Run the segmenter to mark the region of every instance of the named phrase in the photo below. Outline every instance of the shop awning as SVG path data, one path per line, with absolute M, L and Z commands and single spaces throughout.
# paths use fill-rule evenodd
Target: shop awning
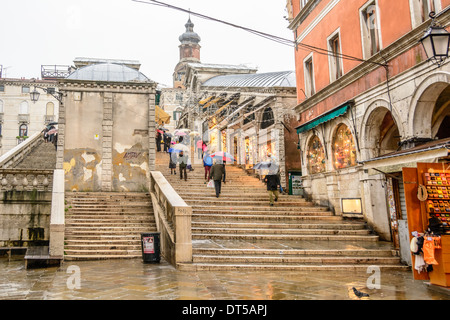
M 203 106 L 203 109 L 205 109 L 221 100 L 222 98 L 223 97 L 219 97 L 217 98 L 216 98 L 210 101 Z
M 321 124 L 343 115 L 348 111 L 352 104 L 352 102 L 346 102 L 346 103 L 310 121 L 296 128 L 298 134 L 308 131 L 316 127 Z
M 395 152 L 361 162 L 365 170 L 369 170 L 369 175 L 379 174 L 381 172 L 386 173 L 401 172 L 403 167 L 416 167 L 418 163 L 429 162 L 431 163 L 436 162 L 440 158 L 446 157 L 449 155 L 450 147 L 450 139 L 443 139 L 434 141 L 412 148 Z
M 155 119 L 158 124 L 163 125 L 165 122 L 166 124 L 170 122 L 171 116 L 164 111 L 163 109 L 158 106 L 154 106 L 156 107 L 155 114 Z
M 203 105 L 210 101 L 214 96 L 210 96 L 210 97 L 204 99 L 200 101 L 199 102 L 200 105 Z
M 215 113 L 216 116 L 218 114 L 227 107 L 233 102 L 235 101 L 233 100 L 232 100 L 228 102 L 218 109 Z

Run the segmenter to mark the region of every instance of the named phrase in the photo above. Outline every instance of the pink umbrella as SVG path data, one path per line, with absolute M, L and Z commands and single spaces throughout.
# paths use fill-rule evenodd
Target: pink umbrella
M 182 136 L 188 135 L 187 134 L 187 133 L 180 131 L 179 131 L 175 133 L 175 135 Z

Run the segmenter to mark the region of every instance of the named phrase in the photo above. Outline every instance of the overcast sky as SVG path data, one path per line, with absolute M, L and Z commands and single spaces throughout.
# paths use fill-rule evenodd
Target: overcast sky
M 141 63 L 141 72 L 151 79 L 171 87 L 173 70 L 179 60 L 179 37 L 185 30 L 188 14 L 170 9 L 127 0 L 0 0 L 0 63 L 4 69 L 3 77 L 14 78 L 40 78 L 40 65 L 73 65 L 73 60 L 78 57 L 137 60 Z M 294 70 L 294 48 L 262 38 L 242 30 L 193 16 L 194 31 L 201 37 L 201 62 L 206 63 L 233 64 L 248 64 L 258 67 L 259 72 L 264 72 Z M 229 22 L 288 39 L 293 39 L 293 33 L 287 28 L 288 22 L 284 17 L 286 0 L 160 0 L 166 3 Z

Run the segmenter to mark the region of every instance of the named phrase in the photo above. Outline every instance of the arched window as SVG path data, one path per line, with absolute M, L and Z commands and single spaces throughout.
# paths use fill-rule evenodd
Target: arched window
M 179 120 L 182 114 L 182 110 L 181 108 L 177 108 L 173 113 L 173 120 L 175 121 Z
M 21 137 L 28 136 L 28 128 L 26 124 L 21 124 L 19 128 L 19 136 Z
M 46 106 L 46 115 L 54 115 L 54 103 L 52 102 L 48 102 Z
M 261 129 L 265 129 L 269 127 L 275 123 L 274 115 L 272 109 L 269 107 L 267 107 L 264 111 L 262 116 Z
M 29 113 L 28 108 L 28 102 L 26 101 L 22 101 L 20 105 L 19 114 L 27 114 Z
M 307 154 L 307 158 L 309 167 L 310 174 L 320 173 L 321 172 L 325 172 L 326 168 L 326 165 L 324 149 L 320 140 L 317 136 L 314 136 L 309 143 Z
M 335 169 L 340 169 L 357 165 L 356 164 L 356 152 L 354 140 L 350 129 L 344 124 L 340 124 L 337 129 L 335 135 L 333 143 L 333 149 L 334 165 Z

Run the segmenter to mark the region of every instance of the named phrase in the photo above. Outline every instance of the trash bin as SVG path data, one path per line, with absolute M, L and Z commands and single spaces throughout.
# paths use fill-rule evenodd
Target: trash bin
M 160 232 L 155 232 L 153 233 L 141 233 L 141 239 L 142 257 L 144 263 L 160 263 Z
M 302 175 L 301 171 L 290 171 L 288 172 L 289 178 L 289 195 L 299 195 L 303 196 L 304 194 L 303 186 L 303 182 L 301 177 Z

